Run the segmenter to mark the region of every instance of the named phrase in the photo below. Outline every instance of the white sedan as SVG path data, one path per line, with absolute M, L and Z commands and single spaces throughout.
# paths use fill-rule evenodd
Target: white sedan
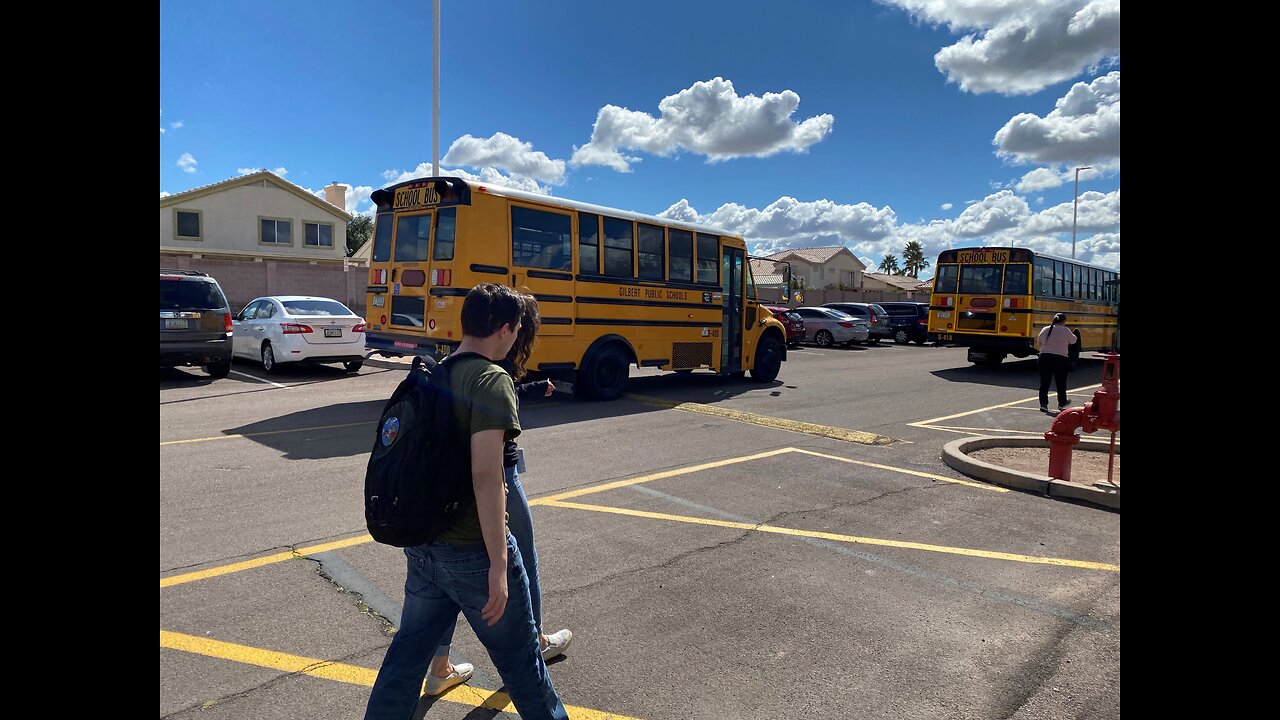
M 272 296 L 255 299 L 233 317 L 233 354 L 238 357 L 261 361 L 268 374 L 280 371 L 282 365 L 297 363 L 342 362 L 347 371 L 356 372 L 363 365 L 366 322 L 343 304 L 328 298 L 309 296 Z

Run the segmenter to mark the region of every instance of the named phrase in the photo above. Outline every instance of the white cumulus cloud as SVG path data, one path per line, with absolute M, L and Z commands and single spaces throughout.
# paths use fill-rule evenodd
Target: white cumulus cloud
M 490 167 L 516 175 L 551 184 L 559 184 L 564 181 L 565 161 L 550 158 L 543 152 L 532 150 L 532 144 L 501 132 L 497 132 L 489 138 L 477 138 L 467 134 L 455 140 L 442 160 L 447 163 L 478 168 Z
M 964 35 L 958 42 L 939 51 L 934 58 L 936 67 L 965 91 L 975 93 L 996 92 L 1009 95 L 1034 93 L 1052 84 L 1070 79 L 1089 69 L 1118 61 L 1120 53 L 1120 0 L 1040 0 L 1033 2 L 1010 0 L 879 0 L 884 3 L 904 9 L 926 23 L 946 25 L 952 32 Z
M 800 95 L 790 90 L 758 96 L 751 94 L 739 96 L 731 81 L 716 77 L 666 97 L 659 103 L 660 117 L 608 104 L 599 111 L 589 144 L 576 148 L 570 162 L 574 166 L 603 165 L 625 173 L 640 157 L 623 151 L 640 151 L 665 157 L 682 149 L 706 156 L 711 162 L 746 156 L 763 157 L 785 151 L 802 152 L 825 137 L 832 129 L 834 117 L 827 113 L 798 122 L 791 120 L 800 102 Z
M 1055 109 L 1042 118 L 1032 113 L 1022 113 L 1010 119 L 995 135 L 992 143 L 998 146 L 997 155 L 1016 164 L 1034 163 L 1048 165 L 1061 164 L 1071 166 L 1094 165 L 1101 169 L 1119 169 L 1120 160 L 1120 74 L 1117 70 L 1087 83 L 1077 83 L 1055 103 Z M 1032 190 L 1053 186 L 1041 185 Z
M 249 168 L 238 168 L 237 170 L 238 174 L 242 176 L 252 174 L 267 168 L 263 168 L 251 167 Z M 271 170 L 271 172 L 283 178 L 288 175 L 288 170 L 283 167 L 278 167 Z
M 458 169 L 450 169 L 440 166 L 440 176 L 459 177 L 476 182 L 530 192 L 550 195 L 550 189 L 533 179 L 516 175 L 505 175 L 494 167 L 482 167 L 477 174 Z M 383 172 L 382 176 L 389 186 L 412 179 L 432 177 L 432 163 L 420 163 L 413 171 L 389 170 Z
M 186 173 L 193 173 L 197 172 L 196 166 L 198 161 L 188 152 L 181 155 L 176 164 Z

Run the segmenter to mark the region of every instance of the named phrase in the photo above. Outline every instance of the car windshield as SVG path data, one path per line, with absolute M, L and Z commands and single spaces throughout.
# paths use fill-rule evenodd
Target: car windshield
M 307 300 L 293 300 L 281 301 L 287 314 L 295 316 L 350 316 L 355 315 L 347 307 L 333 300 L 311 299 Z
M 209 310 L 220 309 L 226 306 L 226 301 L 218 287 L 214 283 L 205 281 L 160 280 L 160 309 L 192 309 Z

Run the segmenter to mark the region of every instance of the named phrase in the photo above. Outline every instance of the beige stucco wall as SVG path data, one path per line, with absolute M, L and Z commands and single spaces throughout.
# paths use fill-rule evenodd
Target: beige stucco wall
M 268 181 L 216 192 L 160 208 L 160 249 L 210 253 L 221 252 L 262 257 L 283 257 L 338 261 L 345 257 L 346 237 L 346 220 Z M 291 220 L 292 245 L 260 244 L 260 218 Z M 176 210 L 200 211 L 202 240 L 179 240 L 174 237 Z M 306 222 L 332 224 L 333 248 L 318 248 L 304 246 Z

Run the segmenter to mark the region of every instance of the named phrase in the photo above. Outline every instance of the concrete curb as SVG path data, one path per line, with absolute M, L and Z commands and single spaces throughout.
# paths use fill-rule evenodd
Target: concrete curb
M 1049 448 L 1049 442 L 1041 437 L 973 436 L 949 442 L 943 448 L 942 459 L 950 467 L 969 476 L 996 484 L 1037 493 L 1051 497 L 1060 497 L 1082 500 L 1116 510 L 1120 510 L 1120 488 L 1105 488 L 1054 479 L 1044 475 L 1029 473 L 987 463 L 970 457 L 968 452 L 993 447 L 1022 447 Z M 1110 440 L 1082 437 L 1074 451 L 1108 452 Z M 1120 446 L 1117 441 L 1116 447 L 1118 455 Z

